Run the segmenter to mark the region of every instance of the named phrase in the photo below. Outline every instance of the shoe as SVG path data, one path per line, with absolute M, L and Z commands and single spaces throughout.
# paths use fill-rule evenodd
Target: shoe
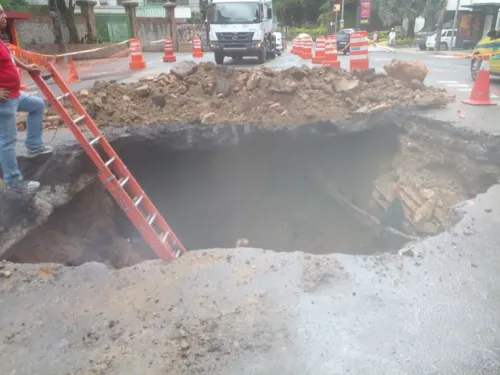
M 39 156 L 53 153 L 53 149 L 51 146 L 47 146 L 43 145 L 39 147 L 34 149 L 27 148 L 27 158 L 34 158 Z
M 8 190 L 14 191 L 20 193 L 30 193 L 35 191 L 40 187 L 40 183 L 36 181 L 32 181 L 22 180 L 20 182 L 13 184 L 8 184 L 6 185 Z

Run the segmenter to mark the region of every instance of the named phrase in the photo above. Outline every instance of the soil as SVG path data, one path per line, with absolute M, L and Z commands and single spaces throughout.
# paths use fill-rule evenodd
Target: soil
M 77 94 L 83 105 L 100 126 L 166 123 L 193 123 L 198 122 L 217 125 L 239 123 L 275 126 L 304 124 L 354 113 L 365 113 L 377 108 L 394 105 L 406 105 L 429 108 L 444 106 L 455 98 L 444 89 L 429 87 L 414 80 L 408 83 L 382 74 L 378 74 L 372 69 L 349 72 L 327 66 L 318 68 L 294 67 L 279 71 L 270 70 L 264 66 L 259 70 L 239 70 L 208 63 L 181 62 L 172 68 L 170 73 L 144 79 L 136 83 L 97 82 L 90 90 L 84 90 Z M 52 109 L 48 109 L 45 119 L 45 127 L 50 128 L 64 125 Z M 19 126 L 22 130 L 24 120 L 20 118 Z

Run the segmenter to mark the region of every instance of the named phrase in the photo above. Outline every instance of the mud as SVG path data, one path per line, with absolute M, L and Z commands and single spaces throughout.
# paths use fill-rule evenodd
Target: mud
M 408 119 L 400 126 L 388 121 L 359 132 L 334 135 L 326 133 L 323 125 L 311 126 L 294 131 L 256 132 L 236 137 L 238 131 L 220 133 L 210 147 L 179 145 L 182 150 L 166 147 L 164 143 L 146 142 L 133 142 L 130 136 L 117 145 L 121 156 L 188 249 L 233 247 L 239 238 L 248 238 L 249 246 L 284 251 L 300 250 L 317 254 L 333 253 L 370 254 L 398 250 L 407 239 L 380 236 L 380 227 L 349 210 L 345 203 L 353 204 L 381 221 L 410 235 L 419 237 L 436 234 L 450 227 L 456 221 L 450 209 L 459 202 L 472 198 L 497 182 L 499 172 L 496 140 L 449 129 L 439 123 L 434 124 Z M 92 261 L 104 262 L 115 267 L 122 267 L 155 257 L 144 244 L 121 212 L 111 201 L 100 184 L 96 182 L 82 191 L 67 205 L 56 209 L 46 224 L 31 232 L 5 253 L 5 258 L 17 262 L 58 262 L 71 265 Z M 202 127 L 190 130 L 191 142 L 194 133 L 204 134 Z M 396 198 L 391 190 L 394 185 L 399 186 L 400 193 Z M 391 209 L 397 202 L 403 210 L 399 214 Z
M 376 74 L 374 69 L 350 73 L 340 69 L 334 69 L 328 66 L 319 68 L 295 67 L 279 71 L 273 71 L 263 66 L 259 71 L 234 69 L 209 63 L 182 62 L 172 68 L 171 73 L 144 79 L 139 82 L 127 84 L 108 82 L 98 82 L 89 90 L 84 90 L 78 94 L 80 101 L 100 126 L 176 123 L 201 123 L 213 125 L 256 124 L 269 127 L 299 125 L 328 120 L 351 114 L 367 113 L 377 108 L 390 107 L 394 105 L 424 108 L 439 108 L 456 99 L 443 89 L 428 87 L 419 82 L 404 82 L 383 74 Z M 45 127 L 52 128 L 65 125 L 52 110 L 46 110 Z M 19 129 L 25 128 L 24 119 L 19 118 Z

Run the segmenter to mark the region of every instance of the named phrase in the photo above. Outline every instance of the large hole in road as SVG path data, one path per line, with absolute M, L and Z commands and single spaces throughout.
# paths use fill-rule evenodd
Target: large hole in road
M 247 238 L 250 246 L 278 251 L 302 251 L 317 254 L 335 253 L 368 254 L 397 250 L 409 239 L 384 230 L 372 220 L 376 218 L 411 237 L 436 234 L 450 226 L 454 222 L 450 210 L 453 205 L 484 191 L 497 182 L 498 168 L 486 158 L 482 147 L 469 139 L 451 136 L 444 131 L 409 123 L 406 127 L 382 126 L 369 130 L 333 136 L 295 133 L 283 131 L 250 135 L 241 139 L 238 145 L 206 150 L 197 149 L 178 151 L 144 142 L 129 144 L 120 155 L 186 247 L 191 250 L 235 246 L 237 239 Z M 17 262 L 56 262 L 75 265 L 90 261 L 100 261 L 116 267 L 127 266 L 156 256 L 140 239 L 139 235 L 97 180 L 76 195 L 70 203 L 57 209 L 46 223 L 34 230 L 5 253 L 5 259 Z

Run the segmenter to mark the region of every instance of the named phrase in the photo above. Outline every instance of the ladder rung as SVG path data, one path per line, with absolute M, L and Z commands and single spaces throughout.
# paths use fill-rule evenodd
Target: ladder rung
M 180 254 L 181 254 L 181 250 L 179 249 L 178 249 L 175 254 L 175 257 L 178 258 L 179 258 Z
M 59 101 L 66 98 L 70 96 L 70 95 L 69 91 L 68 93 L 66 93 L 55 98 L 56 101 Z
M 81 116 L 73 120 L 73 124 L 77 124 L 83 120 L 83 118 L 84 120 L 86 116 L 84 115 Z
M 164 233 L 163 233 L 160 239 L 161 239 L 162 243 L 165 243 L 168 237 L 169 233 L 170 232 L 166 232 Z
M 157 214 L 155 213 L 149 216 L 148 217 L 148 221 L 149 225 L 153 225 L 152 224 L 156 218 L 157 216 Z
M 101 136 L 97 136 L 97 137 L 93 139 L 88 143 L 91 145 L 93 145 L 98 142 L 101 138 Z
M 139 205 L 143 199 L 145 197 L 141 195 L 142 196 L 137 196 L 133 199 L 134 203 L 134 204 L 136 207 L 139 206 Z
M 105 163 L 106 167 L 110 167 L 108 166 L 115 161 L 116 157 L 114 156 Z
M 125 177 L 120 179 L 119 181 L 119 185 L 122 187 L 129 181 L 130 177 L 128 176 Z

